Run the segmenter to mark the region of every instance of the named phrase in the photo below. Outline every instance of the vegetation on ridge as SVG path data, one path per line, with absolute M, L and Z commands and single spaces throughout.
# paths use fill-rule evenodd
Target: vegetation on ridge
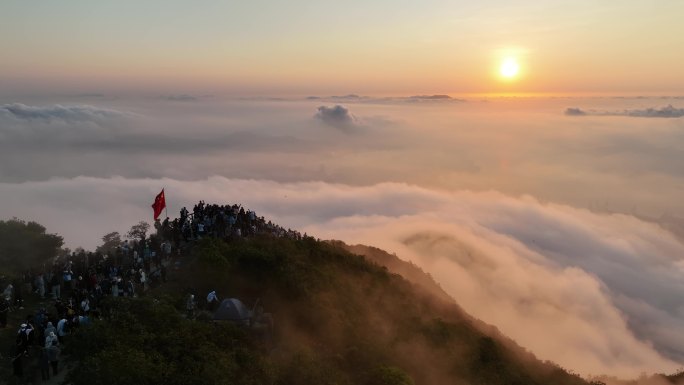
M 105 320 L 76 334 L 70 350 L 80 362 L 68 378 L 76 384 L 172 383 L 289 384 L 444 384 L 459 383 L 482 384 L 585 384 L 583 380 L 555 366 L 522 358 L 492 337 L 484 334 L 461 316 L 460 310 L 415 289 L 412 284 L 382 267 L 332 244 L 306 237 L 300 240 L 269 237 L 256 237 L 227 242 L 219 239 L 205 238 L 188 251 L 188 263 L 177 272 L 174 280 L 150 293 L 146 298 L 114 300 Z M 247 303 L 258 298 L 275 317 L 276 333 L 272 343 L 267 344 L 257 336 L 232 324 L 188 320 L 182 316 L 184 296 L 189 292 L 203 294 L 213 289 L 224 296 L 239 297 Z
M 176 261 L 179 265 L 169 271 L 168 281 L 137 297 L 105 297 L 100 305 L 100 317 L 92 320 L 90 325 L 77 328 L 69 338 L 65 351 L 71 357 L 73 366 L 66 379 L 66 383 L 95 385 L 126 384 L 255 384 L 292 385 L 304 384 L 433 385 L 458 383 L 496 385 L 587 384 L 581 378 L 549 363 L 543 363 L 493 331 L 482 327 L 445 296 L 434 293 L 437 286 L 413 267 L 407 270 L 417 275 L 408 280 L 384 266 L 345 249 L 345 244 L 317 240 L 311 237 L 273 235 L 258 232 L 246 237 L 206 237 L 186 243 Z M 210 312 L 199 312 L 195 318 L 186 316 L 186 298 L 191 293 L 201 300 L 214 289 L 221 298 L 238 298 L 251 307 L 257 300 L 275 319 L 274 333 L 263 333 L 227 322 L 212 322 Z M 118 232 L 104 236 L 100 251 L 111 250 L 120 239 Z M 391 256 L 385 255 L 385 264 L 389 265 Z
M 26 270 L 43 264 L 48 262 L 56 255 L 63 243 L 62 237 L 54 234 L 48 234 L 45 227 L 35 222 L 30 221 L 28 222 L 14 218 L 6 221 L 0 221 L 0 273 L 4 276 L 18 276 Z

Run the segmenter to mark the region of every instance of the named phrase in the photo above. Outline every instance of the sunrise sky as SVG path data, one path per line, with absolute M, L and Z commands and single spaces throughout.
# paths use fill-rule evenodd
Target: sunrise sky
M 584 375 L 605 374 L 633 378 L 644 372 L 673 372 L 684 365 L 684 147 L 684 0 L 563 1 L 314 0 L 264 1 L 46 1 L 2 0 L 0 12 L 0 218 L 35 220 L 64 237 L 66 247 L 96 249 L 105 233 L 126 231 L 141 220 L 151 221 L 153 197 L 164 187 L 170 217 L 197 202 L 239 203 L 280 224 L 323 238 L 378 246 L 424 268 L 468 313 L 493 325 L 539 357 Z
M 0 89 L 5 92 L 88 92 L 97 91 L 141 92 L 178 90 L 227 94 L 315 94 L 329 91 L 387 95 L 424 92 L 435 93 L 672 93 L 684 86 L 684 39 L 680 19 L 684 11 L 684 3 L 675 0 L 598 2 L 589 0 L 521 1 L 488 0 L 478 1 L 307 1 L 210 1 L 192 2 L 175 0 L 69 1 L 32 2 L 9 0 L 0 3 Z M 502 59 L 515 56 L 522 67 L 517 81 L 502 82 L 497 72 Z

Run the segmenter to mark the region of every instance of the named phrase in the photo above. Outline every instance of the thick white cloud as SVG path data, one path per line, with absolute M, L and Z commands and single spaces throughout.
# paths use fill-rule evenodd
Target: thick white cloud
M 566 203 L 574 206 L 658 216 L 665 212 L 684 216 L 684 202 L 678 198 L 684 185 L 684 168 L 677 166 L 684 161 L 684 119 L 629 119 L 588 116 L 576 120 L 557 113 L 569 101 L 562 99 L 497 99 L 486 102 L 408 103 L 404 100 L 386 99 L 384 103 L 369 104 L 364 97 L 345 99 L 346 116 L 357 116 L 353 130 L 321 129 L 322 121 L 313 117 L 322 103 L 317 100 L 229 100 L 218 98 L 201 98 L 191 104 L 168 101 L 157 96 L 145 99 L 116 99 L 78 100 L 73 106 L 96 105 L 98 109 L 121 111 L 128 117 L 66 123 L 62 120 L 22 119 L 0 112 L 0 181 L 23 181 L 75 176 L 149 178 L 201 179 L 214 175 L 275 180 L 285 182 L 318 180 L 358 185 L 395 181 L 448 189 L 492 189 L 514 194 L 527 193 L 544 200 Z M 655 102 L 651 100 L 590 99 L 582 103 L 601 110 L 642 110 Z M 53 107 L 57 101 L 40 100 L 26 105 Z
M 36 220 L 65 236 L 69 246 L 95 247 L 103 234 L 116 230 L 123 232 L 139 220 L 150 218 L 152 198 L 165 186 L 171 214 L 199 200 L 242 203 L 283 224 L 318 236 L 379 246 L 422 265 L 471 313 L 495 325 L 540 356 L 582 373 L 634 374 L 643 371 L 671 371 L 683 358 L 684 305 L 679 301 L 682 243 L 675 235 L 684 237 L 684 203 L 681 199 L 684 178 L 684 119 L 634 119 L 589 115 L 579 119 L 558 114 L 570 103 L 598 111 L 648 111 L 653 99 L 494 99 L 487 102 L 425 99 L 420 103 L 409 103 L 407 98 L 350 97 L 298 100 L 200 98 L 191 104 L 160 98 L 79 100 L 65 111 L 52 114 L 53 107 L 22 107 L 13 114 L 5 105 L 0 114 L 0 218 L 17 217 Z M 322 119 L 314 115 L 320 105 L 345 102 L 342 121 L 354 114 L 364 118 L 352 136 L 340 129 L 321 129 Z M 82 111 L 72 107 L 91 105 L 94 109 L 124 111 L 125 118 Z M 54 106 L 58 101 L 40 100 L 32 104 Z
M 684 341 L 679 332 L 684 326 L 684 302 L 681 278 L 684 268 L 684 243 L 657 225 L 622 214 L 599 214 L 563 205 L 545 204 L 527 196 L 512 197 L 495 192 L 443 192 L 396 182 L 362 187 L 317 182 L 285 183 L 217 177 L 193 182 L 166 179 L 80 178 L 0 185 L 3 200 L 0 217 L 17 216 L 36 220 L 65 235 L 69 243 L 94 247 L 99 237 L 109 231 L 124 231 L 131 225 L 152 215 L 149 207 L 156 193 L 164 186 L 171 213 L 202 199 L 208 202 L 240 203 L 288 227 L 294 227 L 321 238 L 333 238 L 378 246 L 423 266 L 469 313 L 494 325 L 543 359 L 549 359 L 584 374 L 610 374 L 634 377 L 642 372 L 674 371 L 684 359 Z

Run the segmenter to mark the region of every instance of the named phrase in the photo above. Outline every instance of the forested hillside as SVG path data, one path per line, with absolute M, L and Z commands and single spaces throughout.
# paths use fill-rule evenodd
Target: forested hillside
M 414 287 L 412 283 L 364 257 L 352 254 L 338 245 L 319 241 L 306 237 L 300 240 L 259 236 L 229 241 L 211 238 L 200 241 L 190 249 L 172 281 L 155 289 L 142 298 L 112 300 L 102 319 L 91 327 L 79 329 L 69 350 L 80 362 L 68 378 L 76 384 L 156 384 L 227 383 L 234 384 L 435 384 L 585 384 L 583 380 L 553 365 L 540 363 L 516 352 L 472 325 L 456 306 L 446 306 L 444 301 Z M 214 289 L 224 297 L 237 297 L 250 304 L 257 299 L 274 318 L 274 334 L 267 338 L 251 329 L 222 322 L 212 322 L 200 313 L 194 321 L 184 316 L 184 298 L 189 293 L 206 293 Z
M 584 380 L 554 365 L 541 362 L 489 325 L 469 316 L 421 269 L 381 250 L 365 246 L 349 246 L 337 241 L 322 241 L 279 226 L 237 206 L 206 205 L 201 201 L 191 213 L 183 208 L 179 219 L 156 222 L 154 233 L 144 221 L 133 226 L 124 242 L 117 232 L 106 234 L 96 252 L 60 250 L 61 237 L 50 234 L 39 224 L 16 221 L 4 222 L 5 242 L 2 255 L 7 282 L 16 282 L 6 305 L 11 305 L 10 329 L 1 335 L 8 344 L 16 325 L 23 324 L 10 354 L 13 363 L 23 362 L 24 374 L 12 378 L 15 383 L 35 381 L 51 322 L 60 338 L 56 344 L 64 356 L 58 367 L 68 369 L 65 382 L 79 385 L 144 384 L 351 384 L 386 385 L 419 384 L 556 385 L 587 384 Z M 218 316 L 226 304 L 240 304 L 241 319 Z M 7 252 L 32 255 L 15 263 Z M 216 304 L 205 301 L 211 291 L 219 296 Z

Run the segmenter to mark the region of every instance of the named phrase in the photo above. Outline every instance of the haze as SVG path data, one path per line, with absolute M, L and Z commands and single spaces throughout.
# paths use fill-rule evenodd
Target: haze
M 676 1 L 625 1 L 609 5 L 586 1 L 518 2 L 345 2 L 204 2 L 200 5 L 174 1 L 96 3 L 80 1 L 33 3 L 7 0 L 0 5 L 0 217 L 35 220 L 64 237 L 68 247 L 96 248 L 105 232 L 124 231 L 140 220 L 151 221 L 151 200 L 164 187 L 171 217 L 196 202 L 240 203 L 277 222 L 319 237 L 377 246 L 424 267 L 470 314 L 494 325 L 535 354 L 583 374 L 610 374 L 632 378 L 643 372 L 673 372 L 684 363 L 682 276 L 684 265 L 684 83 L 684 40 L 680 20 L 684 4 Z M 512 54 L 521 67 L 514 82 L 498 78 L 499 63 Z

